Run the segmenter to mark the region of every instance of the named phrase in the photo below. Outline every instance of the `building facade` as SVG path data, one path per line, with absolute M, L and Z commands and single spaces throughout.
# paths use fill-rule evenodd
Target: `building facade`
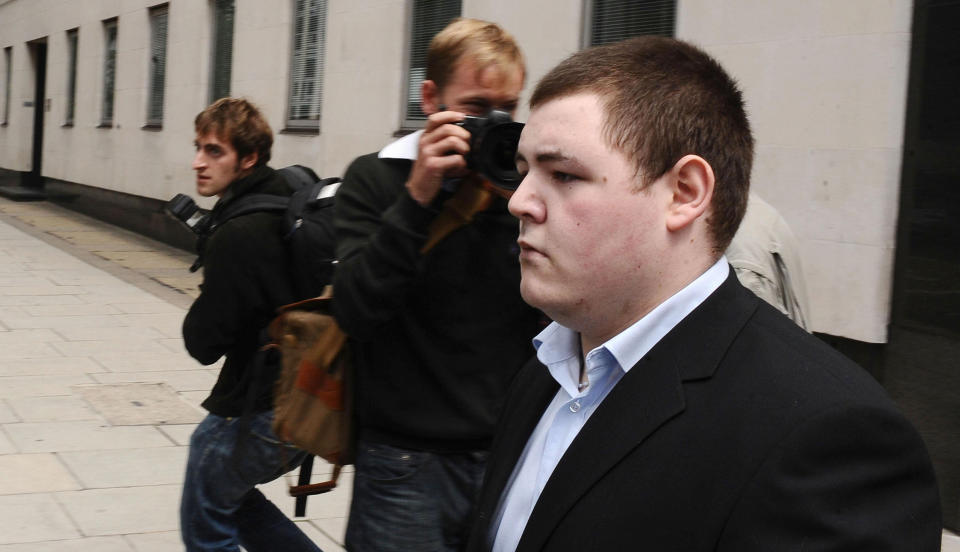
M 49 196 L 146 232 L 163 233 L 159 204 L 176 193 L 192 193 L 193 117 L 214 99 L 225 94 L 248 97 L 262 108 L 276 133 L 273 166 L 302 163 L 324 176 L 340 175 L 354 157 L 375 150 L 418 124 L 417 95 L 426 40 L 452 16 L 461 15 L 496 21 L 517 37 L 529 64 L 525 93 L 555 63 L 584 46 L 642 32 L 668 34 L 696 43 L 716 57 L 743 86 L 757 143 L 753 189 L 781 212 L 799 238 L 811 305 L 810 325 L 817 333 L 859 346 L 875 374 L 897 378 L 880 358 L 895 338 L 898 315 L 906 327 L 928 328 L 954 354 L 960 327 L 959 248 L 926 254 L 916 243 L 924 229 L 960 239 L 960 230 L 950 217 L 960 218 L 954 166 L 939 167 L 942 185 L 926 185 L 913 161 L 932 108 L 946 148 L 956 142 L 956 99 L 935 91 L 950 88 L 917 65 L 935 57 L 939 42 L 960 35 L 958 0 L 767 0 L 287 0 L 0 0 L 0 174 L 17 175 L 29 186 L 43 183 Z M 946 282 L 931 299 L 918 283 L 929 273 Z M 931 304 L 912 325 L 911 304 Z M 939 104 L 921 105 L 931 94 Z

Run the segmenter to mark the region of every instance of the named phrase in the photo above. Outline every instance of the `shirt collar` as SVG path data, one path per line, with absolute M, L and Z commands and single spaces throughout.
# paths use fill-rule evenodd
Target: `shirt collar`
M 716 263 L 692 282 L 659 305 L 646 315 L 626 329 L 595 349 L 605 349 L 616 361 L 624 372 L 628 371 L 671 330 L 717 289 L 728 278 L 729 266 L 725 257 L 721 257 Z M 573 364 L 579 369 L 579 338 L 577 332 L 553 321 L 532 340 L 539 361 L 550 368 L 553 376 L 557 380 L 556 370 L 568 371 Z
M 419 140 L 424 131 L 422 129 L 402 137 L 392 142 L 379 151 L 378 157 L 382 159 L 400 159 L 413 161 L 417 160 Z

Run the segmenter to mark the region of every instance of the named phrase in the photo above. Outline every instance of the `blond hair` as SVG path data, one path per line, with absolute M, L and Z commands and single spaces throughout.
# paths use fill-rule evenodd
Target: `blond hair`
M 489 68 L 494 68 L 503 75 L 507 75 L 515 68 L 521 70 L 521 75 L 525 76 L 525 60 L 513 36 L 494 23 L 470 18 L 456 18 L 432 39 L 427 54 L 426 79 L 434 82 L 441 91 L 452 75 L 461 59 L 468 58 L 473 62 L 477 71 L 482 72 Z

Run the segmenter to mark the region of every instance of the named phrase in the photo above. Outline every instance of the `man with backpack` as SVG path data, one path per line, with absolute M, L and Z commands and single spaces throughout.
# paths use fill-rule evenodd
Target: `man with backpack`
M 478 184 L 465 158 L 471 148 L 471 131 L 461 126 L 467 116 L 484 117 L 492 108 L 513 114 L 524 82 L 524 61 L 515 40 L 496 24 L 460 18 L 438 34 L 430 44 L 421 104 L 429 118 L 423 131 L 404 137 L 378 152 L 357 158 L 347 170 L 336 200 L 337 264 L 334 279 L 334 311 L 339 324 L 351 339 L 355 369 L 357 444 L 353 493 L 345 546 L 352 551 L 458 550 L 464 546 L 473 501 L 478 491 L 493 430 L 506 389 L 517 370 L 532 353 L 529 338 L 540 330 L 540 314 L 520 300 L 517 225 L 506 210 L 506 198 L 498 197 L 468 223 L 450 233 L 434 246 L 431 238 L 458 193 Z
M 215 385 L 201 405 L 210 412 L 192 434 L 180 510 L 181 534 L 188 551 L 238 551 L 241 544 L 248 552 L 319 550 L 305 534 L 254 487 L 279 477 L 302 462 L 306 453 L 282 442 L 271 430 L 273 385 L 279 368 L 277 356 L 258 352 L 265 341 L 263 331 L 280 306 L 298 299 L 291 274 L 289 254 L 283 239 L 283 213 L 261 210 L 230 218 L 224 214 L 252 194 L 289 197 L 293 191 L 282 175 L 268 166 L 273 138 L 271 129 L 257 108 L 244 99 L 223 98 L 205 109 L 195 118 L 196 150 L 193 167 L 197 174 L 197 193 L 220 198 L 210 213 L 209 230 L 202 235 L 198 246 L 204 277 L 200 295 L 191 307 L 182 325 L 185 345 L 190 355 L 206 366 L 226 357 Z

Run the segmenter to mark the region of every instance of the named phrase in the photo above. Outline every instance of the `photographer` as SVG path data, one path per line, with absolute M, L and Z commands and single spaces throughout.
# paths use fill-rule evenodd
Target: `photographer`
M 191 307 L 182 325 L 185 345 L 190 355 L 206 366 L 226 357 L 215 385 L 201 405 L 210 412 L 192 434 L 181 504 L 181 535 L 188 551 L 237 551 L 241 545 L 250 552 L 273 550 L 320 550 L 254 486 L 276 479 L 303 461 L 304 453 L 282 442 L 272 433 L 272 390 L 279 368 L 276 359 L 258 355 L 262 332 L 274 315 L 277 307 L 295 300 L 286 249 L 281 236 L 281 213 L 253 212 L 218 224 L 218 215 L 241 197 L 253 193 L 289 196 L 292 191 L 282 176 L 268 166 L 273 138 L 268 124 L 257 109 L 244 99 L 222 98 L 195 117 L 196 153 L 193 164 L 198 194 L 220 198 L 210 214 L 210 226 L 201 234 L 198 248 L 204 271 L 201 293 Z
M 478 491 L 493 430 L 507 386 L 532 351 L 529 340 L 540 328 L 540 314 L 522 302 L 518 290 L 517 225 L 506 210 L 506 200 L 498 195 L 486 209 L 423 254 L 431 227 L 453 187 L 479 186 L 477 174 L 468 168 L 472 129 L 484 126 L 483 120 L 462 126 L 465 116 L 484 117 L 492 108 L 514 113 L 524 81 L 524 62 L 514 39 L 495 24 L 459 18 L 438 34 L 429 45 L 426 79 L 421 86 L 422 108 L 429 117 L 425 129 L 396 141 L 379 152 L 360 157 L 349 166 L 337 198 L 338 266 L 334 280 L 336 317 L 352 340 L 356 369 L 358 443 L 355 480 L 345 546 L 352 551 L 458 550 L 464 546 L 473 500 Z

